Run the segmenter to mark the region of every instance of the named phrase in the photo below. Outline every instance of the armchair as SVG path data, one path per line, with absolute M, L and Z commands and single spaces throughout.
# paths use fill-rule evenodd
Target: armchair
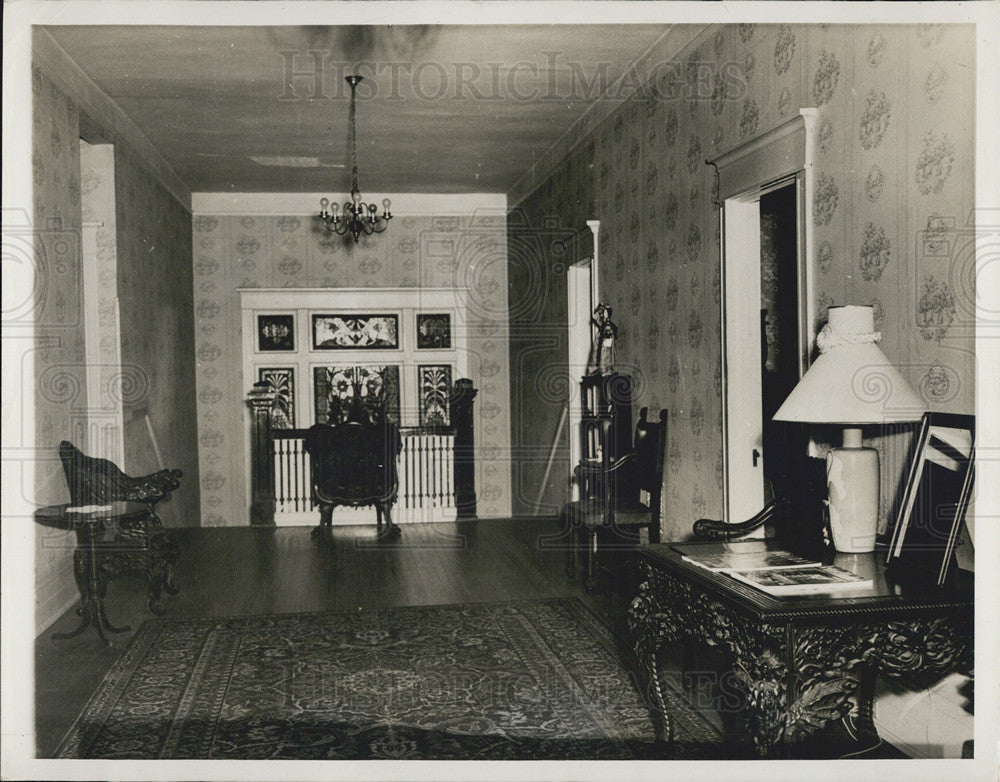
M 155 505 L 166 498 L 179 487 L 183 471 L 176 469 L 165 469 L 140 477 L 130 477 L 109 460 L 88 456 L 66 440 L 59 445 L 59 453 L 69 489 L 71 504 L 75 506 L 110 503 L 117 501 L 131 501 L 143 503 L 148 506 L 151 518 L 157 527 L 163 526 L 155 513 Z
M 174 580 L 174 566 L 179 558 L 180 546 L 164 528 L 155 511 L 156 504 L 166 499 L 179 487 L 182 470 L 165 469 L 143 476 L 133 477 L 126 474 L 109 460 L 88 456 L 69 442 L 63 440 L 58 448 L 69 491 L 71 506 L 104 505 L 112 503 L 134 502 L 146 506 L 146 512 L 126 515 L 114 531 L 113 545 L 103 547 L 96 565 L 105 581 L 127 570 L 142 572 L 149 585 L 148 608 L 157 615 L 165 611 L 160 592 L 172 595 L 179 592 Z M 81 583 L 82 565 L 75 561 L 75 573 L 82 596 L 86 595 L 85 585 Z
M 567 576 L 575 577 L 577 554 L 582 549 L 585 559 L 585 582 L 588 588 L 593 585 L 595 562 L 601 550 L 631 551 L 639 539 L 639 531 L 646 528 L 651 542 L 658 542 L 660 535 L 660 504 L 667 435 L 667 410 L 661 410 L 656 423 L 647 420 L 648 408 L 643 407 L 635 430 L 632 450 L 614 459 L 611 442 L 612 422 L 608 415 L 587 416 L 581 424 L 584 441 L 595 436 L 600 445 L 598 458 L 583 461 L 575 470 L 581 486 L 581 500 L 567 503 L 562 510 L 563 529 L 569 532 Z M 641 493 L 648 495 L 648 501 L 644 502 Z
M 381 415 L 373 422 L 354 417 L 336 425 L 316 424 L 307 431 L 303 445 L 311 457 L 313 500 L 320 508 L 320 523 L 311 534 L 316 537 L 323 528 L 331 526 L 333 510 L 337 505 L 376 507 L 378 535 L 399 534 L 400 528 L 391 520 L 391 509 L 396 500 L 398 489 L 397 458 L 402 449 L 402 441 L 398 427 Z

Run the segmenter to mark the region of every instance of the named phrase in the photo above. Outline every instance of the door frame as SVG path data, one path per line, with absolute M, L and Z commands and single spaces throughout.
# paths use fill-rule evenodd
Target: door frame
M 582 447 L 580 439 L 580 428 L 582 408 L 580 391 L 582 378 L 586 372 L 594 337 L 591 320 L 594 309 L 599 301 L 599 220 L 586 220 L 593 237 L 593 255 L 573 264 L 567 270 L 567 368 L 569 443 L 568 460 L 568 474 L 572 475 L 582 456 Z M 577 481 L 570 481 L 570 501 L 580 500 Z
M 813 187 L 813 129 L 817 109 L 801 109 L 799 114 L 727 152 L 713 162 L 719 170 L 720 274 L 722 285 L 722 327 L 721 331 L 724 491 L 724 520 L 734 523 L 745 520 L 761 510 L 764 494 L 762 461 L 753 457 L 755 448 L 760 453 L 762 431 L 759 303 L 760 299 L 760 231 L 759 200 L 762 195 L 794 182 L 796 187 L 797 213 L 799 359 L 800 376 L 806 370 L 814 342 L 815 303 L 813 273 L 812 197 Z
M 592 258 L 587 258 L 571 265 L 567 271 L 567 338 L 568 360 L 567 370 L 569 443 L 569 474 L 573 475 L 573 470 L 582 457 L 580 437 L 581 409 L 580 382 L 586 371 L 593 339 L 593 329 L 591 323 L 591 315 L 596 304 L 596 281 L 595 266 Z M 570 501 L 579 500 L 579 486 L 573 480 L 570 491 Z

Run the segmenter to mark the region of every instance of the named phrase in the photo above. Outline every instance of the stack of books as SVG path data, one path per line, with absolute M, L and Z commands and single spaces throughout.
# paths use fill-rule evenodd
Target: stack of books
M 862 576 L 840 567 L 809 560 L 776 546 L 771 540 L 753 539 L 720 543 L 673 544 L 671 548 L 680 553 L 684 560 L 714 572 L 719 572 L 770 594 L 781 596 L 869 588 L 874 584 L 870 577 Z

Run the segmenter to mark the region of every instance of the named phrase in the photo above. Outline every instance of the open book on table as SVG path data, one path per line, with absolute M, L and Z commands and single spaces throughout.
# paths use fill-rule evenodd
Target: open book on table
M 748 539 L 750 540 L 706 543 L 672 544 L 672 548 L 683 556 L 684 560 L 713 571 L 746 570 L 780 567 L 796 567 L 813 566 L 821 564 L 783 549 L 771 540 L 765 539 Z
M 685 561 L 714 572 L 719 572 L 770 594 L 787 595 L 839 591 L 868 587 L 873 583 L 871 578 L 860 576 L 842 568 L 807 559 L 781 548 L 775 541 L 767 539 L 751 539 L 738 541 L 702 543 L 671 544 L 672 548 L 680 554 Z
M 873 582 L 872 578 L 858 575 L 845 569 L 832 565 L 817 565 L 801 567 L 782 567 L 766 569 L 722 571 L 732 578 L 774 595 L 788 595 L 818 593 L 850 589 L 871 587 Z

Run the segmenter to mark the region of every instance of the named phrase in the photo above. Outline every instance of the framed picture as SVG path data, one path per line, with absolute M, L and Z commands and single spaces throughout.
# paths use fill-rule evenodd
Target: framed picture
M 394 349 L 399 348 L 398 314 L 316 314 L 312 316 L 312 347 L 316 350 Z
M 936 578 L 938 585 L 943 585 L 955 558 L 955 548 L 962 536 L 965 514 L 971 494 L 974 475 L 974 416 L 939 413 L 925 413 L 915 437 L 905 484 L 896 508 L 895 523 L 886 561 L 896 575 L 904 577 L 918 575 Z
M 372 420 L 383 408 L 387 417 L 398 424 L 400 419 L 400 369 L 398 365 L 378 366 L 368 365 L 364 366 L 326 366 L 313 368 L 313 380 L 315 423 L 337 424 L 345 421 L 352 412 L 360 412 Z
M 448 365 L 420 365 L 418 369 L 418 394 L 419 422 L 421 426 L 450 426 L 450 398 L 452 383 L 452 367 Z
M 417 349 L 442 349 L 451 348 L 451 315 L 446 313 L 437 314 L 416 314 L 416 325 Z
M 258 351 L 264 352 L 277 351 L 295 351 L 295 316 L 291 314 L 276 314 L 274 315 L 257 315 L 257 343 Z
M 258 369 L 258 380 L 268 383 L 270 390 L 276 395 L 271 411 L 271 426 L 276 429 L 295 429 L 294 378 L 295 371 L 293 367 L 263 367 Z

